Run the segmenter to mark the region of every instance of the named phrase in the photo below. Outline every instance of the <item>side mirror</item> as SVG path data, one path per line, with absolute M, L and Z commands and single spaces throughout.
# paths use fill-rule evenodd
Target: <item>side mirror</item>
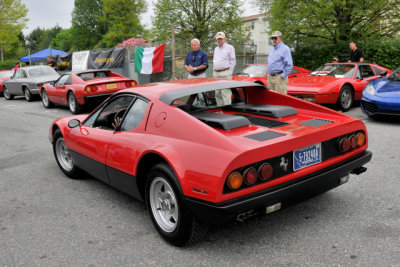
M 51 81 L 50 83 L 53 87 L 55 85 L 55 81 Z
M 80 121 L 76 119 L 73 119 L 68 122 L 68 127 L 70 128 L 74 128 L 80 126 Z
M 386 71 L 382 72 L 380 75 L 381 77 L 385 77 L 386 76 L 388 72 Z
M 359 76 L 356 76 L 355 79 L 362 80 L 363 80 L 363 78 Z

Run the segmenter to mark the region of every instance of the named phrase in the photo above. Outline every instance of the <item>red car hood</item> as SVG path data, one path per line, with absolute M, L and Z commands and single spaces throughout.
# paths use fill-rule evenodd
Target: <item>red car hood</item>
M 288 92 L 306 91 L 309 92 L 317 92 L 322 88 L 331 83 L 340 79 L 332 76 L 307 76 L 305 77 L 301 77 L 290 80 L 289 81 Z

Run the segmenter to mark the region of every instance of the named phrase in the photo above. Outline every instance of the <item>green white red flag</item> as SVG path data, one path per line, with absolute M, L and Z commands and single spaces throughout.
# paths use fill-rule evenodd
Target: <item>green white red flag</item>
M 154 73 L 163 72 L 164 59 L 165 49 L 165 43 L 161 45 L 156 47 L 136 47 L 135 56 L 135 72 L 138 72 L 142 74 L 150 74 Z

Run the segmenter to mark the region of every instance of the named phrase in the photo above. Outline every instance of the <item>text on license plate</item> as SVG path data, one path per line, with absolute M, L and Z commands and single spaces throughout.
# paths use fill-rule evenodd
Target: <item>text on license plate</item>
M 117 88 L 117 84 L 115 83 L 109 83 L 111 84 L 106 84 L 106 89 L 110 90 L 111 89 L 116 89 Z
M 316 144 L 311 146 L 305 147 L 301 149 L 293 151 L 293 170 L 295 171 L 311 165 L 316 164 L 321 162 L 321 143 Z

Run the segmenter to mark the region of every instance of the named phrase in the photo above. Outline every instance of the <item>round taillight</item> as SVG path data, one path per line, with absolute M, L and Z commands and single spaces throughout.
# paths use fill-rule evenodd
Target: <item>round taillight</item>
M 244 181 L 247 185 L 252 185 L 256 183 L 259 175 L 258 171 L 253 167 L 249 167 L 249 168 L 245 170 L 243 177 Z
M 91 87 L 90 86 L 86 86 L 88 87 L 85 87 L 85 91 L 88 93 L 92 92 L 91 91 Z
M 235 190 L 240 188 L 243 182 L 243 178 L 241 174 L 238 172 L 233 172 L 228 176 L 227 183 L 228 188 L 232 190 Z
M 262 164 L 259 169 L 259 173 L 262 180 L 267 180 L 271 178 L 273 174 L 273 170 L 272 166 L 268 163 L 264 163 L 266 164 Z
M 357 137 L 356 135 L 352 135 L 349 139 L 350 140 L 350 144 L 352 149 L 356 148 L 358 146 Z
M 92 92 L 96 92 L 97 91 L 97 87 L 96 86 L 92 86 L 91 89 Z
M 345 137 L 343 137 L 339 142 L 339 147 L 341 152 L 345 152 L 349 151 L 350 147 L 351 147 L 350 140 L 349 138 Z
M 132 80 L 134 81 L 128 81 L 125 83 L 126 87 L 133 87 L 137 86 L 137 85 L 136 81 Z
M 357 138 L 357 142 L 358 146 L 361 146 L 365 144 L 366 138 L 365 134 L 361 132 L 360 132 L 356 134 Z

